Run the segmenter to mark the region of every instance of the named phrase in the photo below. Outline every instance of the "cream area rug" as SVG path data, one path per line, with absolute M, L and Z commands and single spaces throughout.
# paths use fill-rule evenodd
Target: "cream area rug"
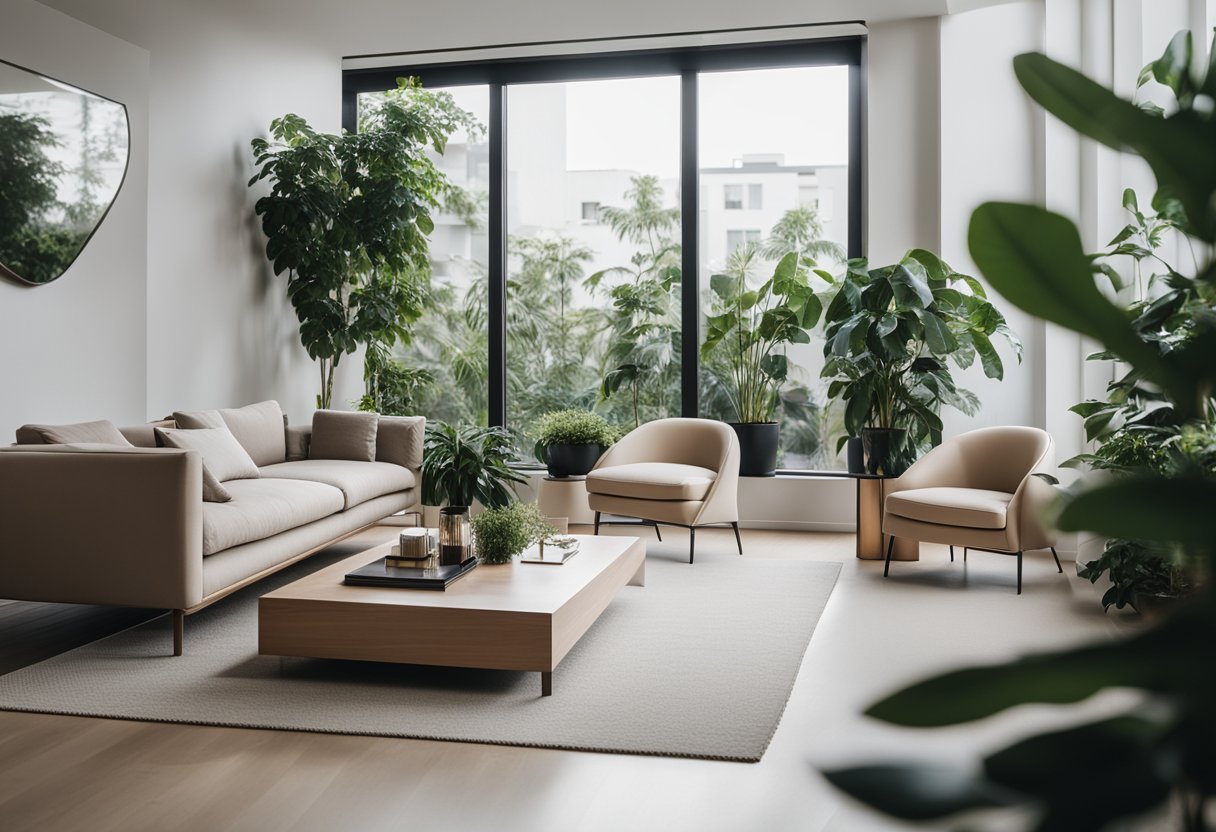
M 652 557 L 647 562 L 646 587 L 626 587 L 554 672 L 554 696 L 541 698 L 539 674 L 259 656 L 257 652 L 257 596 L 358 550 L 337 546 L 187 618 L 185 656 L 172 657 L 169 617 L 159 618 L 0 678 L 0 709 L 165 722 L 458 741 L 739 761 L 759 761 L 778 726 L 805 651 L 839 573 L 839 564 L 769 560 L 707 553 L 693 565 Z

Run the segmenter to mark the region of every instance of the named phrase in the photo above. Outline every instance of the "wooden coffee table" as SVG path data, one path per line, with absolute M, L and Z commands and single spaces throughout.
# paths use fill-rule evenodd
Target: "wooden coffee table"
M 582 635 L 588 630 L 624 585 L 644 586 L 645 546 L 637 537 L 577 535 L 581 551 L 563 565 L 525 564 L 481 565 L 442 591 L 350 586 L 342 584 L 344 574 L 389 552 L 391 542 L 363 551 L 259 598 L 259 650 L 260 654 L 540 672 L 543 697 L 552 694 L 552 672 Z

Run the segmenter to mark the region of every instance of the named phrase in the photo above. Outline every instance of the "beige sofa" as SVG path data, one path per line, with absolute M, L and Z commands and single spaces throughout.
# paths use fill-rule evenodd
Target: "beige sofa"
M 230 502 L 203 502 L 203 464 L 198 451 L 158 447 L 154 427 L 173 427 L 173 421 L 118 428 L 133 447 L 96 444 L 45 444 L 28 426 L 18 431 L 18 445 L 0 449 L 0 599 L 173 609 L 176 654 L 180 656 L 184 616 L 392 514 L 418 508 L 424 420 L 420 417 L 381 417 L 375 436 L 375 462 L 309 458 L 310 426 L 290 426 L 280 415 L 277 435 L 265 426 L 231 431 L 257 464 L 259 477 L 225 482 Z

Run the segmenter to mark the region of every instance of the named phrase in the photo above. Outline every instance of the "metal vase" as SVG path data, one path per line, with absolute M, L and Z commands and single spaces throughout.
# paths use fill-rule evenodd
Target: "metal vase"
M 440 509 L 439 514 L 438 539 L 439 561 L 440 566 L 459 565 L 472 555 L 472 537 L 469 510 L 469 506 L 447 506 Z

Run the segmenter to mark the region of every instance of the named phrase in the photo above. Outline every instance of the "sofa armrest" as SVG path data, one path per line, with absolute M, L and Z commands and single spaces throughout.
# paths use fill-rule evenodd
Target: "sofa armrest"
M 202 600 L 202 462 L 198 452 L 167 449 L 59 445 L 0 447 L 0 508 L 6 520 L 0 524 L 0 597 L 9 599 L 173 609 L 186 609 Z
M 290 425 L 285 428 L 286 456 L 286 461 L 300 461 L 308 458 L 312 431 L 311 423 L 307 425 Z
M 376 443 L 376 460 L 396 464 L 414 471 L 421 482 L 419 473 L 422 465 L 426 418 L 419 416 L 379 416 Z

